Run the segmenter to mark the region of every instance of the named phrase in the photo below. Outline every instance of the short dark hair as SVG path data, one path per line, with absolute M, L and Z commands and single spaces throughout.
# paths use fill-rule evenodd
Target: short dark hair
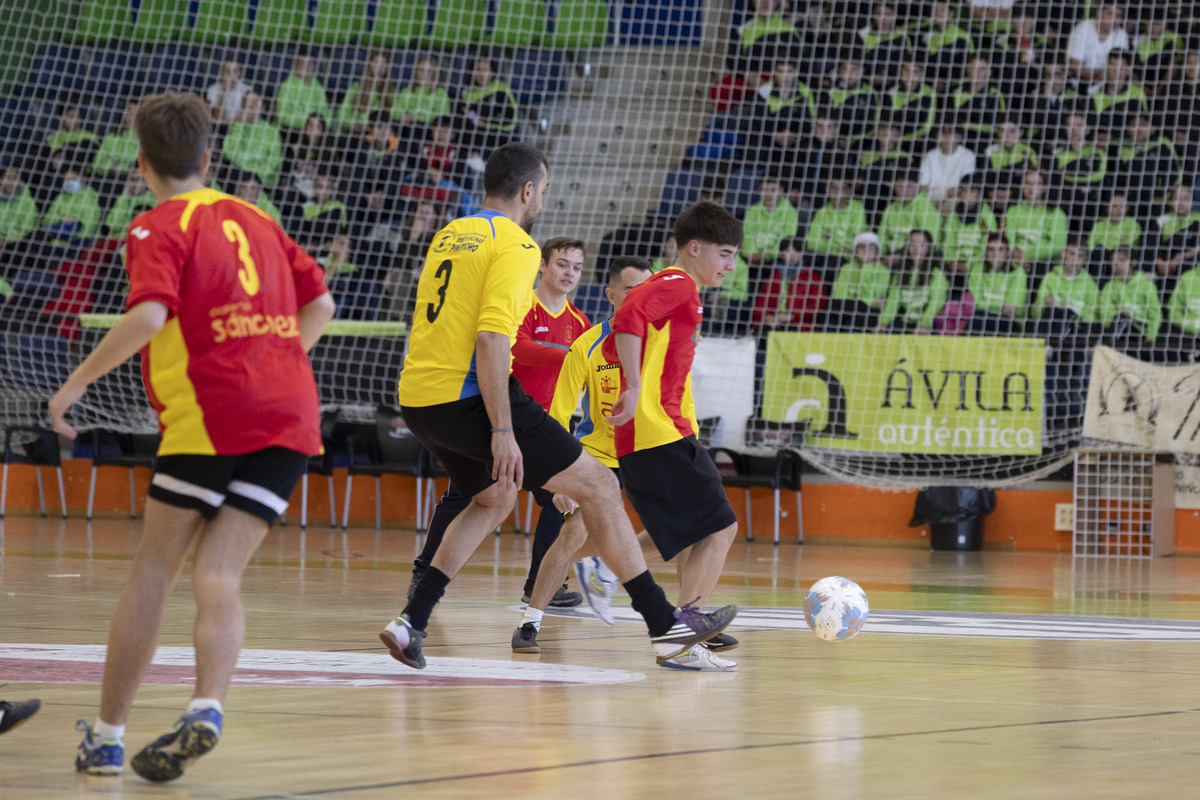
M 586 257 L 586 247 L 582 241 L 569 237 L 555 237 L 546 241 L 543 245 L 541 251 L 541 256 L 542 260 L 548 263 L 553 252 L 560 251 L 580 250 Z
M 650 271 L 652 268 L 650 262 L 644 258 L 638 256 L 626 255 L 614 259 L 610 267 L 607 283 L 611 286 L 619 283 L 620 277 L 624 270 L 628 268 L 633 268 L 644 271 Z
M 678 246 L 684 247 L 691 241 L 698 241 L 711 244 L 740 246 L 743 240 L 743 231 L 741 222 L 725 208 L 713 202 L 703 201 L 682 211 L 673 226 Z
M 779 242 L 778 248 L 780 252 L 789 249 L 803 250 L 802 239 L 797 236 L 784 236 Z
M 504 145 L 492 152 L 487 161 L 484 172 L 484 186 L 486 196 L 504 200 L 510 199 L 516 196 L 524 185 L 531 182 L 536 183 L 540 180 L 542 168 L 548 169 L 548 164 L 543 153 L 531 144 L 520 142 L 515 142 Z
M 154 172 L 162 176 L 183 180 L 200 174 L 205 153 L 208 149 L 212 126 L 212 113 L 203 99 L 191 92 L 165 92 L 146 97 L 140 103 L 134 119 L 134 127 L 141 149 Z

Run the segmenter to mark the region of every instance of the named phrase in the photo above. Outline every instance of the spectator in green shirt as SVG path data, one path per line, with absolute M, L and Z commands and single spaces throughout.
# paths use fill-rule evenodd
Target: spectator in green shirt
M 1032 318 L 1036 321 L 1045 318 L 1054 320 L 1055 325 L 1096 322 L 1098 317 L 1099 291 L 1094 280 L 1087 270 L 1087 251 L 1082 239 L 1073 239 L 1064 247 L 1060 263 L 1047 274 L 1039 286 L 1032 310 Z
M 861 202 L 853 198 L 850 180 L 834 174 L 827 182 L 827 203 L 816 211 L 805 238 L 805 248 L 813 258 L 813 266 L 826 277 L 845 259 L 854 255 L 854 238 L 867 227 L 865 208 Z
M 983 263 L 972 268 L 968 281 L 968 287 L 975 303 L 975 311 L 970 324 L 970 332 L 983 335 L 1012 335 L 1026 316 L 1028 301 L 1028 280 L 1025 272 L 1015 267 L 1011 261 L 1008 241 L 1003 234 L 993 234 L 988 239 Z
M 437 60 L 431 56 L 424 56 L 414 64 L 411 83 L 396 94 L 391 110 L 392 119 L 400 124 L 400 139 L 415 143 L 425 142 L 431 123 L 438 118 L 451 116 L 453 111 L 451 100 L 443 84 Z
M 950 284 L 935 255 L 933 237 L 929 231 L 917 228 L 909 232 L 903 254 L 891 267 L 892 274 L 885 302 L 875 330 L 881 332 L 890 329 L 897 333 L 929 334 L 932 330 L 934 319 L 940 314 L 946 302 Z
M 19 167 L 11 164 L 5 167 L 0 179 L 0 275 L 6 270 L 20 265 L 28 250 L 30 236 L 37 227 L 38 211 L 29 188 L 23 181 Z
M 1104 343 L 1142 360 L 1152 360 L 1151 352 L 1163 321 L 1162 303 L 1155 285 L 1145 273 L 1133 267 L 1132 250 L 1129 246 L 1121 245 L 1111 251 L 1111 279 L 1100 292 L 1098 320 L 1105 325 Z
M 982 264 L 989 236 L 999 231 L 999 223 L 990 206 L 982 201 L 982 192 L 979 179 L 972 175 L 965 177 L 959 187 L 953 210 L 945 219 L 941 244 L 944 261 L 951 275 L 966 275 L 973 266 Z
M 766 177 L 760 183 L 760 201 L 752 205 L 747 209 L 743 227 L 744 237 L 743 253 L 752 269 L 759 268 L 765 263 L 772 263 L 778 255 L 780 241 L 785 238 L 795 236 L 798 230 L 798 213 L 787 199 L 783 197 L 780 181 L 774 177 Z
M 248 203 L 269 214 L 278 221 L 282 223 L 283 219 L 277 206 L 273 203 L 264 190 L 262 182 L 253 173 L 245 173 L 236 185 L 234 195 Z
M 1128 196 L 1123 192 L 1114 192 L 1109 198 L 1107 205 L 1107 217 L 1098 221 L 1089 233 L 1087 240 L 1088 249 L 1092 252 L 1093 258 L 1108 262 L 1113 251 L 1120 247 L 1136 247 L 1142 240 L 1142 227 L 1136 220 L 1128 216 Z M 1108 277 L 1103 274 L 1101 284 Z
M 265 186 L 272 187 L 277 184 L 282 161 L 283 145 L 279 128 L 264 119 L 262 97 L 257 92 L 251 91 L 244 97 L 242 114 L 231 124 L 222 144 L 222 157 L 225 162 L 258 176 Z
M 471 83 L 460 93 L 458 115 L 461 127 L 460 140 L 465 148 L 478 154 L 481 160 L 489 153 L 512 139 L 519 121 L 519 107 L 508 83 L 497 77 L 498 63 L 486 57 L 477 57 L 470 62 Z
M 677 243 L 673 231 L 668 231 L 661 245 L 660 255 L 651 261 L 651 268 L 653 272 L 658 272 L 666 267 L 674 265 L 678 254 Z
M 337 112 L 337 125 L 343 133 L 359 135 L 365 135 L 370 123 L 371 113 L 382 110 L 390 111 L 395 95 L 395 88 L 391 75 L 391 57 L 385 51 L 373 51 L 369 54 L 362 77 L 349 87 Z
M 108 238 L 124 239 L 130 225 L 135 217 L 147 210 L 154 208 L 157 203 L 154 195 L 147 187 L 144 175 L 137 168 L 128 172 L 122 193 L 114 201 L 105 219 L 106 234 Z
M 1047 185 L 1044 175 L 1036 170 L 1026 170 L 1022 182 L 1022 201 L 1008 210 L 1005 216 L 1004 228 L 1012 247 L 1012 258 L 1016 265 L 1031 275 L 1035 282 L 1048 270 L 1051 263 L 1059 259 L 1067 241 L 1068 223 L 1066 215 L 1061 209 L 1048 206 L 1046 202 Z
M 83 119 L 80 106 L 72 102 L 63 106 L 59 118 L 60 128 L 47 138 L 47 146 L 52 154 L 62 150 L 66 151 L 67 160 L 76 163 L 89 163 L 93 158 L 99 143 L 98 136 L 83 127 Z
M 55 197 L 42 219 L 42 227 L 51 246 L 64 248 L 69 258 L 98 235 L 102 213 L 97 192 L 85 183 L 84 175 L 78 168 L 70 167 L 64 170 L 60 193 Z
M 941 215 L 927 194 L 919 189 L 919 171 L 907 170 L 897 174 L 893 186 L 895 199 L 885 209 L 879 224 L 879 234 L 885 256 L 884 260 L 889 265 L 901 255 L 907 245 L 910 232 L 920 228 L 928 233 L 936 246 L 941 233 L 942 225 Z
M 96 187 L 102 198 L 110 198 L 120 192 L 129 170 L 136 167 L 139 147 L 138 139 L 132 127 L 133 119 L 139 105 L 138 100 L 129 100 L 123 112 L 121 128 L 117 131 L 111 132 L 104 137 L 94 158 L 91 163 L 91 170 Z
M 327 93 L 316 76 L 317 59 L 304 47 L 297 52 L 293 60 L 290 73 L 281 84 L 276 99 L 277 121 L 281 129 L 291 137 L 298 137 L 310 116 L 316 114 L 328 125 L 331 115 Z
M 1163 296 L 1171 296 L 1175 282 L 1182 272 L 1195 266 L 1200 255 L 1200 212 L 1193 210 L 1193 189 L 1189 184 L 1177 188 L 1172 192 L 1166 213 L 1157 220 L 1157 227 L 1147 248 L 1155 257 L 1155 279 Z
M 1195 361 L 1200 353 L 1200 269 L 1193 268 L 1186 271 L 1180 276 L 1170 296 L 1167 307 L 1168 328 L 1164 332 L 1164 340 L 1155 360 L 1171 363 L 1180 362 Z
M 861 232 L 852 239 L 854 256 L 842 265 L 832 289 L 826 331 L 831 332 L 866 332 L 875 327 L 886 300 L 891 280 L 890 272 L 880 259 L 880 240 L 874 232 Z

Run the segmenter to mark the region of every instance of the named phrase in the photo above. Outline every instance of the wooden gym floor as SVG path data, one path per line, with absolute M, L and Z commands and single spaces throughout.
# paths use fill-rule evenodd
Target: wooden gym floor
M 741 640 L 736 674 L 683 673 L 656 668 L 640 622 L 624 606 L 611 629 L 580 613 L 546 617 L 540 657 L 511 654 L 529 539 L 510 533 L 488 539 L 435 613 L 425 649 L 431 668 L 413 672 L 387 658 L 376 634 L 401 607 L 419 540 L 412 532 L 275 528 L 246 574 L 247 647 L 228 704 L 221 745 L 174 784 L 152 786 L 128 771 L 117 779 L 74 774 L 75 719 L 95 720 L 106 627 L 140 533 L 140 522 L 57 520 L 12 516 L 0 523 L 0 699 L 42 698 L 42 712 L 0 739 L 0 799 L 59 798 L 553 798 L 597 795 L 614 798 L 1121 798 L 1196 795 L 1200 720 L 1200 558 L 1084 560 L 1044 553 L 940 553 L 908 548 L 734 544 L 715 601 L 744 607 L 730 632 Z M 191 604 L 186 573 L 173 597 L 158 658 L 137 698 L 127 733 L 127 757 L 169 727 L 189 698 Z M 864 633 L 850 642 L 826 644 L 805 630 L 799 608 L 810 583 L 836 573 L 861 582 L 874 606 Z M 652 568 L 673 593 L 673 569 L 654 559 Z

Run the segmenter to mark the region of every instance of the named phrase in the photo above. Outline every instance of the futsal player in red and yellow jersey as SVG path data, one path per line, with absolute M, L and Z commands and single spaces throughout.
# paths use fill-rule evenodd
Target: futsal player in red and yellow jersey
M 581 241 L 565 237 L 555 237 L 543 243 L 538 285 L 534 288 L 534 303 L 522 322 L 513 345 L 513 375 L 520 383 L 523 390 L 549 413 L 561 367 L 571 344 L 591 326 L 587 316 L 570 302 L 567 295 L 575 289 L 582 275 L 586 247 Z M 523 591 L 522 602 L 529 603 L 543 558 L 558 536 L 563 524 L 563 509 L 555 508 L 553 494 L 539 488 L 532 492 L 541 509 L 531 545 L 531 561 Z M 582 596 L 563 583 L 549 603 L 555 607 L 574 607 L 582 603 Z
M 77 434 L 64 417 L 92 383 L 140 350 L 146 390 L 159 416 L 162 440 L 146 504 L 144 535 L 110 627 L 99 718 L 93 727 L 80 722 L 85 735 L 77 751 L 77 771 L 112 776 L 122 771 L 124 727 L 136 690 L 157 649 L 166 602 L 187 555 L 194 548 L 196 683 L 193 698 L 173 729 L 141 750 L 130 764 L 147 781 L 170 781 L 217 744 L 221 734 L 225 694 L 244 638 L 245 620 L 240 598 L 240 576 L 275 518 L 282 513 L 310 455 L 320 452 L 318 397 L 307 355 L 335 311 L 320 268 L 266 215 L 241 200 L 205 188 L 210 159 L 211 112 L 202 99 L 190 93 L 167 93 L 143 99 L 133 121 L 140 145 L 138 164 L 159 204 L 133 221 L 126 240 L 130 289 L 126 312 L 48 403 L 55 429 L 72 438 Z
M 706 286 L 720 286 L 725 276 L 736 267 L 734 258 L 742 241 L 742 224 L 721 206 L 703 201 L 681 212 L 673 228 L 679 251 L 675 266 L 663 269 L 628 294 L 612 321 L 613 334 L 603 344 L 605 356 L 621 365 L 622 391 L 608 419 L 615 428 L 616 452 L 626 494 L 665 561 L 681 554 L 685 560 L 680 568 L 680 598 L 697 598 L 701 608 L 715 587 L 737 528 L 737 519 L 728 502 L 719 474 L 705 448 L 696 441 L 697 426 L 691 389 L 691 371 L 703 310 L 698 290 Z M 692 653 L 698 661 L 704 654 Z

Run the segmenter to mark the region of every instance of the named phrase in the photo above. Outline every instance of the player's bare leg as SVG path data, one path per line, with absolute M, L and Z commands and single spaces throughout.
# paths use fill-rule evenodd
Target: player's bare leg
M 513 653 L 540 653 L 537 637 L 543 614 L 553 598 L 578 551 L 587 540 L 587 531 L 580 514 L 576 512 L 567 516 L 557 538 L 544 555 L 526 611 L 512 638 Z
M 588 539 L 588 532 L 579 513 L 571 513 L 565 520 L 558 537 L 545 554 L 530 600 L 529 607 L 542 611 L 547 608 L 556 591 L 560 588 L 563 579 L 568 573 L 572 562 L 581 548 Z
M 199 511 L 175 507 L 148 497 L 146 504 L 144 534 L 134 561 L 131 576 L 120 598 L 110 626 L 101 697 L 100 720 L 113 725 L 124 725 L 137 688 L 157 649 L 166 602 L 176 582 L 194 538 L 200 531 L 204 521 Z
M 579 512 L 593 542 L 604 560 L 623 583 L 646 571 L 646 562 L 626 513 L 618 482 L 613 472 L 585 452 L 569 467 L 551 478 L 545 485 L 546 490 L 565 494 L 579 502 Z
M 703 607 L 716 586 L 724 566 L 727 554 L 736 536 L 738 526 L 734 524 L 708 536 L 688 548 L 679 567 L 680 587 L 680 604 L 696 601 L 697 606 Z
M 502 489 L 500 484 L 493 484 L 473 497 L 468 505 L 450 524 L 441 543 L 430 564 L 450 578 L 454 577 L 490 532 L 503 522 L 511 512 L 516 502 L 516 488 Z
M 215 518 L 206 525 L 197 545 L 193 571 L 193 590 L 197 606 L 197 612 L 194 628 L 197 680 L 194 696 L 224 701 L 244 638 L 245 618 L 240 592 L 242 575 L 247 564 L 260 545 L 270 527 L 262 518 L 224 505 Z

